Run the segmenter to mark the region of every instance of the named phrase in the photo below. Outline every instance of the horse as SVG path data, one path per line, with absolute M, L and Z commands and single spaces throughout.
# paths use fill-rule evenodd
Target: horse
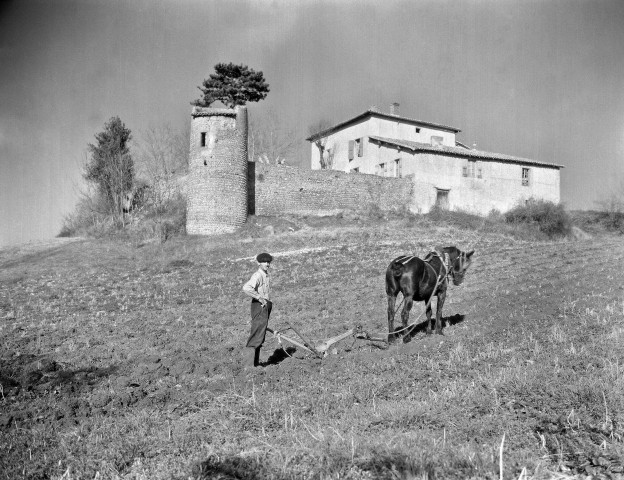
M 404 304 L 401 316 L 403 327 L 407 330 L 409 314 L 414 301 L 426 301 L 426 314 L 428 321 L 426 333 L 432 334 L 432 312 L 431 301 L 433 296 L 437 296 L 436 324 L 435 329 L 437 334 L 442 334 L 442 310 L 446 296 L 449 276 L 452 280 L 454 285 L 459 285 L 463 282 L 466 271 L 471 264 L 474 250 L 467 253 L 460 250 L 454 246 L 437 248 L 426 256 L 424 260 L 412 255 L 405 255 L 395 258 L 389 265 L 386 271 L 386 289 L 388 304 L 388 343 L 393 343 L 398 338 L 394 330 L 395 303 L 399 292 L 403 294 Z

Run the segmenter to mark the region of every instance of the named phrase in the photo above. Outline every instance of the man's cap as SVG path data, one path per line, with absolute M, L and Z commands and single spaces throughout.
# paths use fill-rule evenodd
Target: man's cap
M 272 262 L 273 261 L 273 257 L 268 253 L 261 253 L 257 255 L 256 259 L 258 263 L 268 262 Z

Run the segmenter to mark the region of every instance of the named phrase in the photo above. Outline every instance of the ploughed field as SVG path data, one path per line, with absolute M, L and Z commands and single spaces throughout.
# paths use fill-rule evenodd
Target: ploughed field
M 490 478 L 562 478 L 586 475 L 596 478 L 624 478 L 624 243 L 621 237 L 602 237 L 584 241 L 526 242 L 503 236 L 399 220 L 371 223 L 351 222 L 306 226 L 304 219 L 276 235 L 253 237 L 244 232 L 215 238 L 182 238 L 159 245 L 135 246 L 116 241 L 84 240 L 36 251 L 0 253 L 0 478 L 255 478 L 259 479 Z M 349 338 L 335 345 L 337 351 L 320 360 L 268 335 L 257 372 L 245 374 L 241 352 L 249 329 L 249 300 L 240 289 L 257 266 L 251 257 L 262 250 L 273 254 L 274 309 L 269 326 L 282 330 L 288 322 L 315 345 L 358 324 L 374 337 L 387 334 L 384 270 L 394 257 L 408 253 L 423 256 L 437 244 L 476 251 L 463 286 L 450 286 L 444 310 L 444 335 L 424 335 L 424 304 L 415 304 L 409 320 L 418 322 L 412 341 L 387 348 L 379 343 Z

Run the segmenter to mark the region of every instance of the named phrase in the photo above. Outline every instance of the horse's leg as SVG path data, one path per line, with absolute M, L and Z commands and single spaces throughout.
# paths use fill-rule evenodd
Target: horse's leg
M 405 335 L 406 333 L 407 327 L 408 325 L 409 313 L 411 309 L 413 304 L 413 300 L 412 296 L 408 295 L 407 297 L 404 297 L 404 306 L 401 315 L 403 330 L 402 334 Z
M 432 309 L 431 302 L 433 301 L 433 297 L 431 297 L 430 301 L 426 302 L 426 311 L 427 323 L 426 334 L 429 335 L 432 333 Z
M 442 334 L 442 309 L 445 301 L 446 295 L 446 289 L 439 292 L 437 301 L 436 318 L 436 334 Z
M 395 311 L 396 295 L 389 294 L 387 295 L 388 305 L 387 311 L 388 317 L 388 343 L 392 343 L 395 339 L 394 334 L 394 321 Z

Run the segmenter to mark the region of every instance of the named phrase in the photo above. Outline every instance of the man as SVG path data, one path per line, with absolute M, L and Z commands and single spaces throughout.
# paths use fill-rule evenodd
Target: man
M 249 350 L 247 367 L 257 367 L 259 364 L 260 350 L 264 342 L 267 327 L 272 307 L 272 303 L 270 297 L 271 284 L 269 270 L 273 257 L 267 253 L 260 253 L 256 258 L 259 268 L 243 286 L 243 292 L 252 298 L 251 305 L 251 328 L 249 337 L 246 346 Z

